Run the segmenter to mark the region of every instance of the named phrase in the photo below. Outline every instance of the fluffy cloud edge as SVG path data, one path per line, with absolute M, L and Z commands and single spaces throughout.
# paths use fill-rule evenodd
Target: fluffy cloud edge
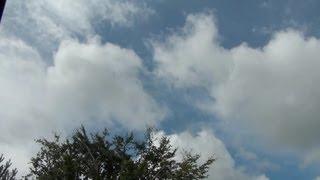
M 238 180 L 242 179 L 245 180 L 249 179 L 256 180 L 268 180 L 267 176 L 263 174 L 259 174 L 255 175 L 247 173 L 243 167 L 237 167 L 234 160 L 222 141 L 218 138 L 217 138 L 212 130 L 204 129 L 194 134 L 188 131 L 184 131 L 180 133 L 168 134 L 162 131 L 157 132 L 153 136 L 154 139 L 157 140 L 164 135 L 168 137 L 172 146 L 178 148 L 177 157 L 178 160 L 182 158 L 183 151 L 190 151 L 201 155 L 200 159 L 200 163 L 205 161 L 208 158 L 213 156 L 217 159 L 210 168 L 208 172 L 208 179 L 229 180 Z
M 306 148 L 317 145 L 317 123 L 320 123 L 317 119 L 317 109 L 320 95 L 314 82 L 320 75 L 317 70 L 319 63 L 317 58 L 320 47 L 320 40 L 313 37 L 306 37 L 301 33 L 292 29 L 276 32 L 271 40 L 264 46 L 260 48 L 253 48 L 244 43 L 231 49 L 222 48 L 218 40 L 218 34 L 213 15 L 200 13 L 187 16 L 185 26 L 170 36 L 163 42 L 153 42 L 154 58 L 157 67 L 154 73 L 159 77 L 179 88 L 198 87 L 204 88 L 208 91 L 207 101 L 199 101 L 194 104 L 199 108 L 211 112 L 220 118 L 231 122 L 234 126 L 238 125 L 249 130 L 255 135 L 270 143 L 289 148 Z M 297 128 L 301 133 L 297 134 Z
M 47 66 L 37 51 L 19 39 L 0 36 L 0 56 L 1 60 L 0 67 L 0 83 L 3 88 L 0 91 L 0 119 L 0 135 L 0 147 L 8 158 L 11 158 L 15 165 L 24 172 L 27 166 L 27 161 L 34 150 L 35 146 L 20 146 L 20 144 L 34 144 L 33 139 L 49 136 L 53 132 L 67 134 L 81 124 L 113 127 L 117 125 L 130 130 L 141 130 L 149 126 L 154 126 L 160 123 L 166 115 L 166 110 L 155 101 L 144 89 L 140 75 L 144 70 L 140 57 L 136 55 L 134 51 L 109 43 L 103 44 L 96 39 L 83 43 L 76 40 L 63 41 L 55 56 L 53 65 Z

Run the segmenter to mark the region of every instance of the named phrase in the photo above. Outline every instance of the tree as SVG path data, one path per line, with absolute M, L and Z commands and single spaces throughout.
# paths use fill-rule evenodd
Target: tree
M 84 127 L 82 127 L 75 132 L 71 138 L 61 141 L 59 136 L 55 135 L 54 140 L 41 139 L 36 141 L 42 146 L 37 155 L 31 159 L 31 166 L 30 171 L 32 176 L 38 179 L 119 179 L 139 179 L 143 180 L 152 179 L 201 179 L 206 178 L 209 167 L 215 160 L 212 156 L 202 164 L 198 162 L 200 155 L 189 152 L 184 153 L 183 159 L 179 161 L 176 158 L 177 149 L 173 148 L 168 137 L 164 136 L 159 139 L 155 139 L 153 135 L 154 130 L 149 129 L 142 140 L 137 140 L 132 133 L 123 136 L 117 135 L 111 136 L 109 132 L 105 130 L 101 133 L 97 133 L 88 135 Z
M 3 155 L 0 155 L 0 179 L 3 180 L 14 180 L 16 177 L 17 171 L 16 169 L 12 169 L 12 171 L 10 168 L 12 164 L 10 160 L 9 161 L 5 161 L 5 159 Z

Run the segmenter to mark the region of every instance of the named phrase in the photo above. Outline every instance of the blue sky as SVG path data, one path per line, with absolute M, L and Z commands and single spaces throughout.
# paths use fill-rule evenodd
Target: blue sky
M 26 162 L 37 149 L 33 144 L 33 139 L 49 135 L 54 130 L 66 135 L 82 123 L 93 129 L 97 129 L 106 126 L 119 132 L 124 129 L 140 132 L 148 125 L 153 125 L 172 138 L 174 145 L 186 149 L 192 149 L 206 157 L 210 153 L 215 153 L 219 159 L 209 172 L 209 179 L 314 179 L 319 178 L 320 146 L 318 138 L 320 97 L 318 81 L 320 75 L 318 71 L 320 50 L 319 29 L 320 25 L 319 12 L 320 2 L 315 0 L 298 1 L 294 0 L 220 0 L 213 1 L 205 0 L 153 0 L 133 1 L 119 0 L 94 0 L 90 3 L 84 0 L 70 1 L 33 0 L 26 2 L 11 0 L 7 4 L 0 30 L 0 149 L 13 160 L 16 166 L 24 172 Z M 25 142 L 25 146 L 21 147 L 21 142 Z

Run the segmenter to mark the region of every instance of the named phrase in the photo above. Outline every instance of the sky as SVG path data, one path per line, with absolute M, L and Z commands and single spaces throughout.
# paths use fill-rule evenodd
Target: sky
M 217 160 L 210 169 L 208 179 L 221 180 L 245 180 L 320 179 L 320 144 L 318 140 L 320 123 L 320 86 L 318 82 L 320 75 L 320 37 L 319 0 L 242 0 L 142 0 L 31 0 L 27 1 L 11 0 L 7 2 L 0 28 L 0 153 L 11 159 L 22 174 L 26 172 L 29 160 L 39 147 L 34 143 L 34 139 L 52 136 L 53 131 L 68 136 L 82 124 L 94 132 L 105 127 L 117 132 L 132 131 L 143 132 L 147 126 L 154 126 L 160 129 L 157 135 L 168 135 L 176 148 L 191 150 L 201 154 L 203 161 L 213 153 Z

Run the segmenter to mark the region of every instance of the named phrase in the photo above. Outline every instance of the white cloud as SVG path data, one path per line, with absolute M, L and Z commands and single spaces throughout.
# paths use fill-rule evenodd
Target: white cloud
M 67 0 L 32 0 L 28 1 L 10 0 L 7 4 L 0 30 L 0 153 L 5 153 L 6 157 L 12 159 L 14 165 L 19 168 L 21 173 L 25 173 L 28 167 L 27 162 L 35 151 L 36 146 L 33 140 L 55 132 L 68 133 L 70 129 L 74 129 L 82 123 L 88 125 L 105 125 L 119 124 L 130 129 L 143 129 L 147 125 L 154 125 L 163 119 L 165 112 L 145 91 L 139 76 L 144 70 L 141 60 L 132 50 L 122 48 L 111 43 L 101 44 L 97 39 L 95 29 L 98 24 L 107 24 L 113 27 L 130 27 L 138 20 L 145 20 L 153 11 L 142 1 L 110 0 L 94 0 L 90 1 L 82 0 L 75 1 Z
M 2 38 L 0 46 L 1 57 L 0 72 L 1 75 L 0 80 L 2 88 L 0 97 L 2 101 L 0 115 L 2 119 L 10 121 L 1 121 L 2 125 L 2 131 L 12 131 L 10 123 L 14 129 L 18 127 L 25 128 L 24 123 L 29 124 L 29 121 L 33 122 L 31 126 L 41 123 L 40 119 L 45 122 L 42 126 L 48 126 L 46 119 L 57 121 L 59 119 L 60 123 L 66 123 L 72 121 L 84 122 L 86 120 L 102 120 L 111 122 L 116 121 L 128 127 L 141 129 L 147 124 L 151 125 L 156 123 L 162 119 L 164 112 L 148 94 L 143 89 L 139 74 L 144 70 L 140 59 L 133 51 L 108 43 L 103 45 L 95 39 L 87 43 L 80 43 L 74 40 L 69 40 L 62 43 L 54 57 L 54 64 L 48 67 L 44 65 L 40 57 L 36 51 L 19 40 L 8 39 Z
M 185 151 L 190 151 L 190 150 L 194 153 L 201 154 L 200 162 L 203 162 L 214 154 L 214 157 L 218 159 L 216 160 L 210 168 L 208 174 L 209 175 L 208 179 L 227 180 L 242 180 L 240 179 L 246 180 L 250 179 L 259 180 L 267 180 L 268 178 L 264 175 L 259 175 L 257 176 L 246 173 L 244 167 L 236 167 L 235 162 L 226 148 L 223 142 L 219 139 L 210 131 L 206 130 L 203 130 L 194 135 L 187 131 L 177 134 L 173 134 L 167 135 L 170 139 L 173 146 L 179 148 L 179 152 L 177 154 L 177 158 L 181 160 L 182 151 L 187 150 Z M 159 132 L 154 137 L 160 137 L 166 133 L 163 132 Z
M 172 35 L 164 42 L 154 42 L 154 59 L 158 66 L 156 73 L 159 77 L 163 78 L 180 87 L 197 86 L 206 88 L 213 100 L 204 102 L 196 103 L 199 107 L 213 112 L 221 118 L 229 120 L 234 127 L 241 126 L 261 139 L 266 140 L 281 147 L 291 147 L 295 150 L 301 148 L 307 149 L 319 145 L 318 139 L 319 133 L 318 128 L 320 124 L 319 116 L 320 98 L 320 88 L 316 81 L 320 78 L 319 70 L 320 64 L 319 58 L 320 52 L 320 40 L 313 38 L 307 38 L 302 34 L 293 30 L 288 30 L 276 33 L 272 39 L 263 48 L 252 48 L 244 44 L 235 47 L 231 49 L 224 49 L 217 40 L 217 31 L 211 14 L 188 15 L 185 27 L 178 33 Z
M 172 82 L 179 87 L 184 86 L 188 86 L 201 85 L 210 86 L 214 83 L 220 82 L 226 79 L 230 71 L 229 62 L 227 60 L 231 58 L 227 51 L 214 42 L 217 40 L 217 29 L 213 23 L 213 16 L 206 14 L 200 14 L 196 15 L 190 15 L 187 17 L 186 24 L 181 33 L 170 36 L 165 43 L 153 41 L 154 51 L 154 58 L 158 67 L 156 70 L 157 75 L 163 77 Z M 215 58 L 215 62 L 211 60 Z
M 34 132 L 37 130 L 33 125 L 40 123 L 36 121 L 42 118 L 36 116 L 41 116 L 41 106 L 43 106 L 43 94 L 44 66 L 37 52 L 26 44 L 19 40 L 13 39 L 9 39 L 2 37 L 0 41 L 0 87 L 1 85 L 0 94 L 0 122 L 1 142 L 5 141 L 8 142 L 12 139 L 16 138 L 17 134 L 21 137 L 27 136 L 29 132 Z M 27 123 L 30 121 L 34 122 L 33 124 Z M 28 131 L 24 130 L 28 128 Z
M 279 32 L 263 49 L 259 50 L 250 48 L 244 45 L 233 49 L 232 52 L 234 63 L 234 70 L 230 75 L 230 79 L 211 94 L 216 98 L 215 111 L 224 117 L 231 119 L 239 119 L 248 124 L 259 134 L 278 143 L 296 147 L 307 147 L 318 145 L 317 137 L 319 132 L 316 127 L 320 125 L 318 109 L 319 105 L 319 87 L 315 82 L 320 77 L 317 68 L 320 64 L 317 58 L 320 47 L 320 41 L 316 39 L 306 39 L 299 33 L 293 31 Z
M 37 51 L 20 40 L 1 37 L 0 46 L 0 90 L 0 147 L 13 162 L 18 161 L 19 168 L 23 167 L 20 163 L 30 157 L 21 159 L 21 155 L 30 155 L 30 147 L 24 147 L 15 151 L 11 151 L 21 144 L 32 143 L 34 139 L 46 136 L 54 131 L 66 133 L 83 123 L 88 125 L 97 124 L 111 127 L 114 122 L 130 129 L 143 129 L 148 125 L 155 125 L 163 119 L 165 112 L 144 90 L 139 75 L 144 69 L 141 60 L 132 50 L 124 49 L 110 43 L 101 44 L 98 40 L 94 39 L 86 43 L 80 43 L 75 40 L 63 41 L 54 57 L 54 64 L 48 67 L 44 64 Z
M 147 19 L 153 12 L 144 2 L 140 1 L 114 0 L 93 0 L 89 1 L 85 0 L 79 0 L 75 1 L 71 0 L 30 0 L 28 1 L 12 0 L 7 2 L 7 4 L 1 27 L 1 32 L 7 36 L 19 37 L 39 50 L 41 54 L 51 55 L 56 49 L 61 41 L 66 39 L 78 37 L 83 38 L 96 35 L 95 31 L 98 26 L 108 24 L 112 26 L 129 27 L 139 20 L 140 22 Z
M 48 102 L 49 108 L 53 115 L 60 114 L 57 118 L 61 121 L 66 121 L 66 118 L 82 121 L 98 119 L 97 120 L 105 119 L 109 121 L 113 120 L 127 127 L 139 129 L 144 129 L 146 125 L 154 125 L 162 119 L 164 113 L 152 98 L 143 89 L 141 80 L 139 78 L 139 74 L 143 69 L 141 60 L 133 51 L 121 48 L 115 45 L 109 43 L 102 45 L 96 42 L 90 42 L 87 44 L 82 44 L 72 41 L 68 41 L 62 43 L 55 57 L 54 66 L 48 68 L 47 79 L 47 85 L 49 96 Z

